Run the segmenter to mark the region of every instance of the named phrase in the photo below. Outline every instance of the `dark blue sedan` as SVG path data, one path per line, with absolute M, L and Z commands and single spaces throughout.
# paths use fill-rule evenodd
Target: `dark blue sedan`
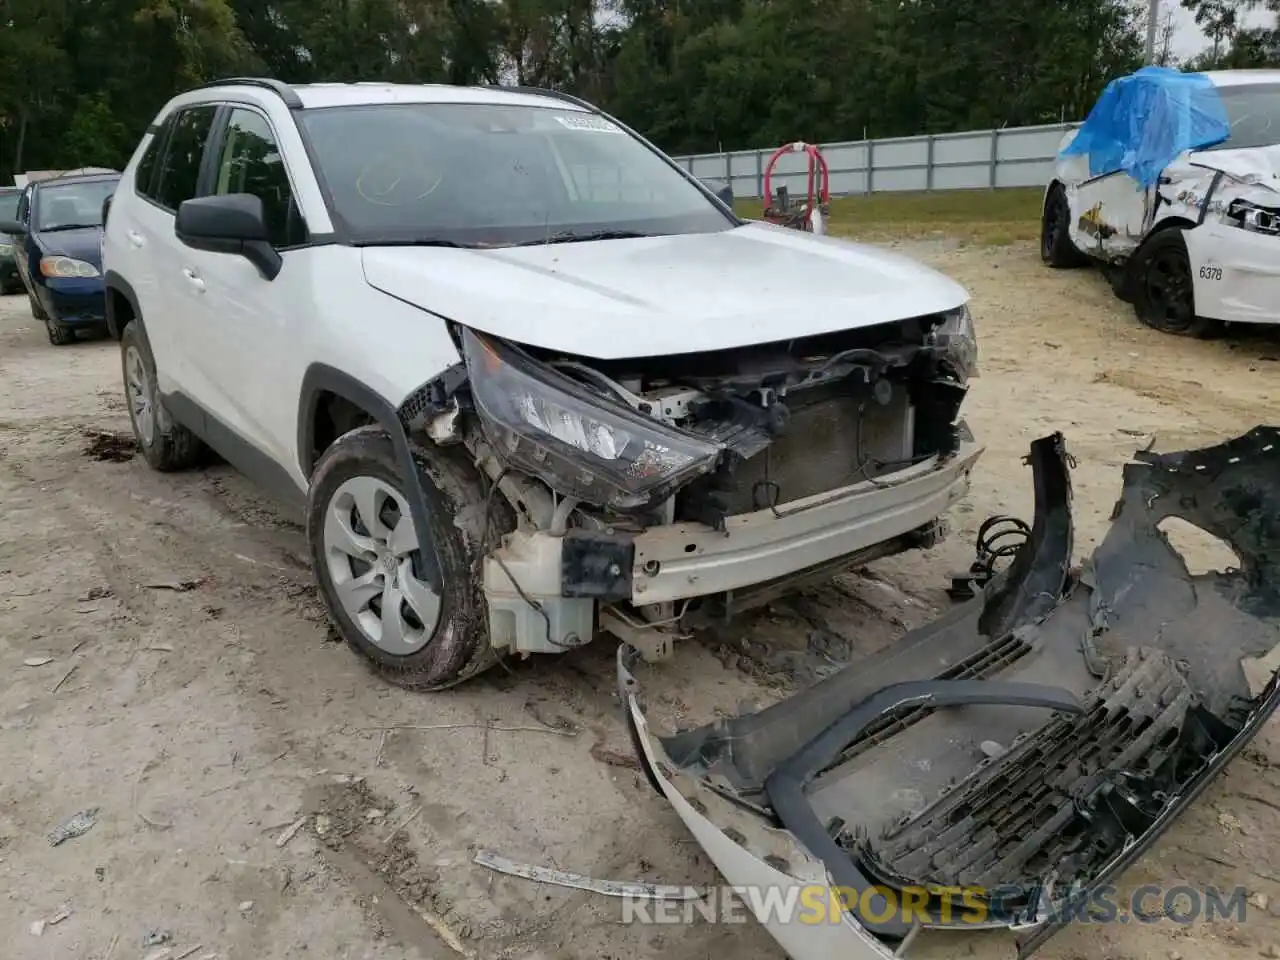
M 30 299 L 33 316 L 45 323 L 52 344 L 61 345 L 74 341 L 77 330 L 105 330 L 105 295 L 101 257 L 104 204 L 113 194 L 121 175 L 106 170 L 62 175 L 28 184 L 19 202 L 16 221 L 0 221 L 0 232 L 15 236 L 15 259 L 18 273 Z

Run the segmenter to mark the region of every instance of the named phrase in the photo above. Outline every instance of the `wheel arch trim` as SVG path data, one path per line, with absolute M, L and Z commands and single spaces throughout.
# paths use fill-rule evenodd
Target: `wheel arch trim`
M 136 293 L 130 283 L 114 270 L 106 270 L 104 284 L 107 295 L 105 299 L 105 313 L 107 328 L 112 337 L 119 342 L 122 336 L 124 325 L 120 323 L 115 311 L 113 294 L 119 294 L 127 300 L 133 313 L 133 317 L 140 325 L 144 324 Z
M 338 396 L 368 413 L 389 434 L 405 485 L 405 493 L 419 538 L 422 577 L 439 596 L 443 594 L 443 577 L 440 559 L 434 540 L 429 536 L 429 510 L 407 433 L 394 405 L 366 384 L 346 373 L 326 364 L 317 362 L 310 365 L 303 375 L 297 428 L 298 464 L 304 477 L 311 478 L 318 460 L 313 454 L 315 418 L 320 399 L 326 393 Z

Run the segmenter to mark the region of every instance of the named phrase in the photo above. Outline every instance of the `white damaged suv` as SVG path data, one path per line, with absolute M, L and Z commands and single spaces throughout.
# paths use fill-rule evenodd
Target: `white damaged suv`
M 204 444 L 304 513 L 316 576 L 338 630 L 393 680 L 428 690 L 460 682 L 508 655 L 569 650 L 607 630 L 655 658 L 701 619 L 722 618 L 850 564 L 937 541 L 942 513 L 965 492 L 980 448 L 958 415 L 977 356 L 965 290 L 944 276 L 895 254 L 739 219 L 722 199 L 625 126 L 578 100 L 541 90 L 357 84 L 296 86 L 255 78 L 226 80 L 178 96 L 163 108 L 129 163 L 108 212 L 104 244 L 109 326 L 121 343 L 124 381 L 137 440 L 150 465 L 165 471 L 196 463 Z

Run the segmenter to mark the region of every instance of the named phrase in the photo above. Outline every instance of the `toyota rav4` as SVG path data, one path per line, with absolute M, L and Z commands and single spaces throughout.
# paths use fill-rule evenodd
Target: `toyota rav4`
M 937 540 L 942 513 L 965 492 L 980 447 L 958 416 L 977 357 L 965 291 L 943 275 L 889 252 L 740 219 L 720 197 L 627 127 L 582 101 L 542 90 L 358 84 L 289 85 L 253 78 L 226 80 L 179 95 L 162 109 L 135 152 L 109 208 L 104 243 L 109 328 L 121 343 L 124 386 L 137 443 L 152 467 L 168 471 L 196 463 L 204 444 L 303 511 L 316 575 L 337 630 L 392 678 L 421 689 L 449 686 L 512 654 L 571 650 L 606 630 L 654 658 L 702 619 L 726 616 L 843 567 Z

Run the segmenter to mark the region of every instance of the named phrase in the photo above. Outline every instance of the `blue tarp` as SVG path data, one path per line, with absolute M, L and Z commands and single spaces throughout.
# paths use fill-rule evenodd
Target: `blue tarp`
M 1091 177 L 1124 170 L 1145 188 L 1155 184 L 1162 170 L 1184 151 L 1209 147 L 1227 139 L 1231 130 L 1228 118 L 1215 85 L 1202 73 L 1185 73 L 1169 68 L 1151 66 L 1109 82 L 1072 142 L 1062 152 L 1062 157 L 1088 154 Z

